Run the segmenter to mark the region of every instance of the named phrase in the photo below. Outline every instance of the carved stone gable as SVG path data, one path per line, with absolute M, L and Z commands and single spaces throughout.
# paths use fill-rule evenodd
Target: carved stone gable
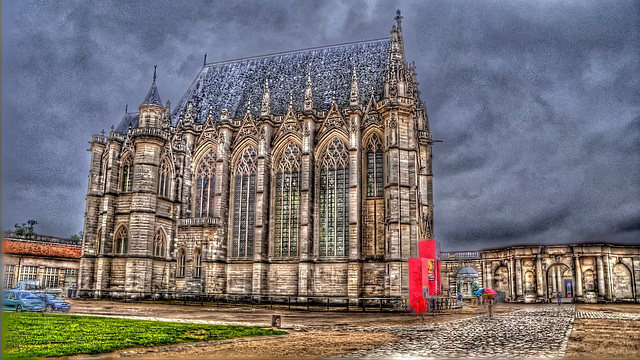
M 234 140 L 234 143 L 237 143 L 246 137 L 252 137 L 257 140 L 258 140 L 259 131 L 257 126 L 250 112 L 247 112 L 240 128 Z
M 321 127 L 319 132 L 319 136 L 332 129 L 337 128 L 346 129 L 346 122 L 339 110 L 337 105 L 334 101 Z
M 286 115 L 284 120 L 280 126 L 274 138 L 274 142 L 275 142 L 284 136 L 289 133 L 294 133 L 300 135 L 301 133 L 301 127 L 296 115 L 291 108 L 290 108 Z

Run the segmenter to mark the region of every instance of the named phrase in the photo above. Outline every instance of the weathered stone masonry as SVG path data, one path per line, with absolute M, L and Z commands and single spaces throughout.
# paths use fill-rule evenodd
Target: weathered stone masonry
M 79 287 L 84 289 L 144 291 L 177 290 L 250 295 L 347 296 L 403 296 L 407 289 L 407 259 L 417 256 L 416 241 L 433 237 L 431 139 L 425 105 L 420 99 L 414 66 L 405 60 L 399 11 L 389 40 L 378 40 L 205 65 L 172 113 L 169 102 L 161 103 L 154 72 L 153 84 L 137 113 L 126 113 L 119 125 L 107 135 L 93 135 L 92 142 Z

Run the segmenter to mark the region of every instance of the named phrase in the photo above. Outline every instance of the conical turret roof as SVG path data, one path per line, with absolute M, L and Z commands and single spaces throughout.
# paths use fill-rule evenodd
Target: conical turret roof
M 142 105 L 156 105 L 162 107 L 162 103 L 156 83 L 156 72 L 157 64 L 154 68 L 154 70 L 153 81 L 151 87 L 142 103 Z

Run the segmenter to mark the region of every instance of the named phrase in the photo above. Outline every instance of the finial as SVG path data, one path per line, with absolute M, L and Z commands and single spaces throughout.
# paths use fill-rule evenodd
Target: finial
M 130 132 L 132 129 L 132 122 L 129 122 L 128 129 Z
M 102 129 L 101 134 L 103 137 L 105 135 L 105 131 L 106 130 Z
M 128 112 L 128 104 L 126 104 L 125 107 L 125 114 L 129 113 Z
M 292 109 L 293 107 L 293 100 L 292 93 L 290 93 L 289 102 L 289 109 Z
M 111 126 L 111 132 L 113 132 L 115 128 L 113 124 Z
M 247 105 L 246 112 L 249 113 L 250 113 L 251 100 L 249 100 L 247 101 Z
M 207 53 L 204 54 L 203 67 L 206 65 Z
M 401 22 L 402 18 L 400 9 L 397 9 L 396 14 L 397 15 L 393 18 L 397 21 L 397 28 L 400 29 L 401 29 Z
M 157 69 L 157 65 L 154 65 L 154 70 L 153 81 L 155 84 L 156 79 Z

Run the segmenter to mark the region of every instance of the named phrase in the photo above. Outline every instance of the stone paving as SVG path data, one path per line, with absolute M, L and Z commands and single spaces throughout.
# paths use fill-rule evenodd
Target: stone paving
M 576 319 L 614 319 L 625 320 L 640 321 L 640 315 L 624 314 L 620 314 L 604 312 L 596 312 L 576 311 Z
M 532 308 L 527 308 L 508 313 L 495 315 L 491 318 L 482 316 L 425 326 L 415 326 L 378 328 L 377 331 L 387 331 L 401 336 L 402 340 L 373 349 L 354 352 L 343 357 L 346 358 L 413 358 L 417 357 L 438 358 L 455 358 L 462 357 L 485 358 L 529 358 L 562 357 L 565 353 L 568 339 L 575 316 L 575 307 L 571 305 L 548 305 Z

